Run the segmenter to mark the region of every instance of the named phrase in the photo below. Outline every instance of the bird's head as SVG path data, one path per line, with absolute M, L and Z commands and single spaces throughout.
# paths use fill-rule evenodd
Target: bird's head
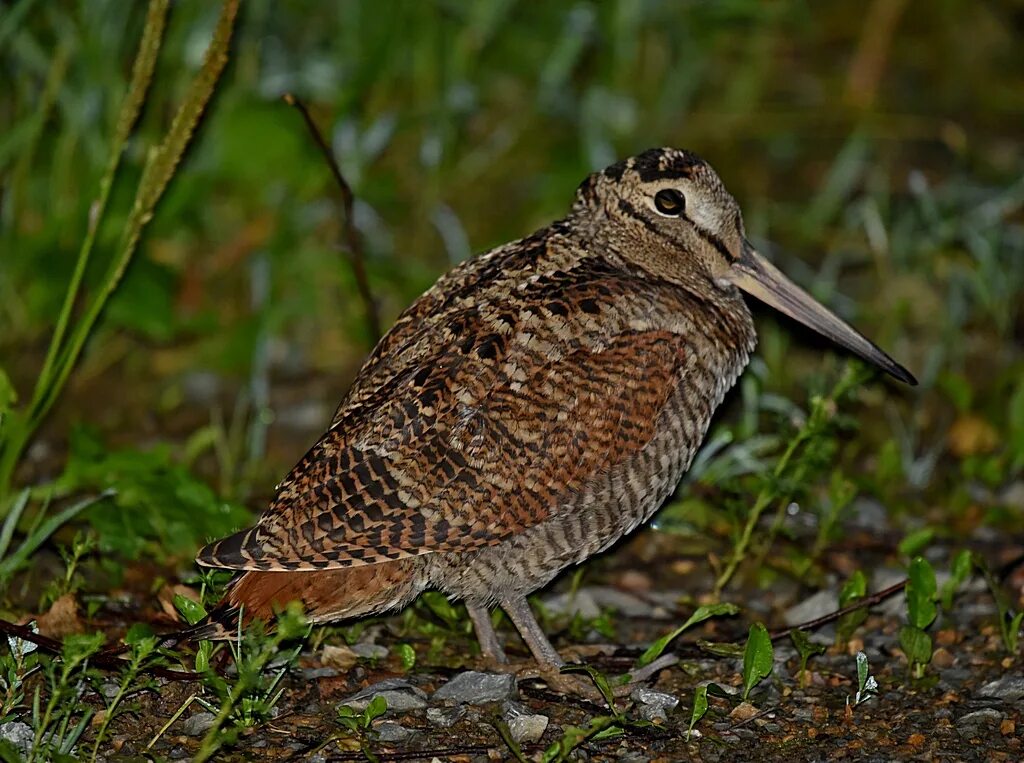
M 706 293 L 735 294 L 737 289 L 753 296 L 826 337 L 902 381 L 916 385 L 916 380 L 904 367 L 785 276 L 747 242 L 740 208 L 711 166 L 693 153 L 673 148 L 652 149 L 593 174 L 579 187 L 572 215 L 580 227 L 613 246 L 620 256 L 655 277 Z

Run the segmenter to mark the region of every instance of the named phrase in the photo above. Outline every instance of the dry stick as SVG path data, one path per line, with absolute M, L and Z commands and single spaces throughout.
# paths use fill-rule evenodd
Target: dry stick
M 44 651 L 58 656 L 62 654 L 63 646 L 61 642 L 33 631 L 27 627 L 0 618 L 0 633 L 34 644 Z M 118 656 L 128 650 L 125 645 L 101 650 L 89 658 L 90 663 L 96 667 L 119 672 L 125 665 L 125 661 Z M 186 671 L 178 671 L 156 666 L 142 669 L 143 672 L 171 680 L 188 681 L 201 679 L 203 674 Z
M 898 593 L 906 587 L 908 580 L 904 579 L 896 584 L 863 598 L 851 605 L 821 617 L 784 629 L 779 629 L 771 632 L 770 637 L 773 642 L 786 637 L 792 630 L 811 630 L 834 621 L 856 610 L 873 606 Z M 1007 562 L 996 571 L 995 578 L 1000 581 L 1004 580 L 1018 567 L 1024 564 L 1024 552 Z
M 362 243 L 362 239 L 355 226 L 353 210 L 354 206 L 354 197 L 351 187 L 345 179 L 333 153 L 303 102 L 290 93 L 285 93 L 283 97 L 284 102 L 298 110 L 333 176 L 340 192 L 341 207 L 343 214 L 343 232 L 346 252 L 355 277 L 357 288 L 364 305 L 367 325 L 374 343 L 380 339 L 382 333 L 376 302 L 371 291 L 365 267 L 365 253 Z
M 772 631 L 769 636 L 774 641 L 784 638 L 793 630 L 811 630 L 834 621 L 854 611 L 877 604 L 901 591 L 906 587 L 908 580 L 905 579 L 897 583 L 873 594 L 862 598 L 853 604 L 823 616 L 794 626 Z

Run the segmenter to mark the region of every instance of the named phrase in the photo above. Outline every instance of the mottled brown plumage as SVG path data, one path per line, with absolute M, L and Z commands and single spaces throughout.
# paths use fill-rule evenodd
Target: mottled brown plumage
M 555 669 L 562 662 L 531 615 L 525 598 L 568 566 L 582 562 L 646 521 L 676 486 L 705 435 L 712 414 L 743 368 L 755 343 L 754 326 L 738 285 L 905 379 L 908 373 L 794 287 L 746 244 L 739 208 L 710 167 L 690 152 L 659 148 L 608 168 L 583 182 L 569 216 L 526 238 L 498 248 L 454 268 L 403 313 L 366 362 L 326 432 L 279 486 L 276 497 L 254 527 L 207 546 L 198 556 L 200 564 L 240 571 L 221 605 L 198 633 L 209 637 L 233 632 L 238 609 L 265 619 L 288 600 L 299 599 L 316 623 L 399 608 L 430 587 L 467 602 L 485 655 L 500 661 L 504 656 L 485 612 L 495 604 L 503 606 L 544 668 Z

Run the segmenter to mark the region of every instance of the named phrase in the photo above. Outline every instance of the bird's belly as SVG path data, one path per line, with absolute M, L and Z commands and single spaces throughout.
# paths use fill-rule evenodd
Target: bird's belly
M 654 435 L 646 446 L 625 461 L 594 476 L 579 493 L 561 507 L 553 517 L 497 545 L 470 553 L 432 554 L 426 558 L 431 585 L 455 597 L 481 604 L 491 604 L 506 593 L 529 593 L 547 584 L 562 570 L 604 550 L 648 519 L 672 492 L 690 464 L 705 435 L 712 413 L 733 381 L 729 379 L 717 389 L 707 390 L 703 398 L 693 396 L 693 387 L 681 383 L 671 395 L 659 417 Z

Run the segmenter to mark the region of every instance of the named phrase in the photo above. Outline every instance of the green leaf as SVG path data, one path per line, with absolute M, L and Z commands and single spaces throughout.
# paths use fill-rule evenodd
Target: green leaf
M 858 678 L 858 691 L 862 692 L 866 685 L 867 680 L 869 676 L 869 666 L 866 654 L 862 651 L 858 651 L 855 658 L 856 662 Z
M 113 552 L 128 558 L 137 558 L 145 554 L 159 557 L 180 555 L 192 557 L 197 546 L 210 538 L 226 535 L 250 521 L 250 514 L 244 507 L 225 502 L 207 485 L 174 460 L 169 447 L 159 446 L 146 450 L 108 448 L 93 431 L 85 427 L 76 427 L 70 438 L 71 451 L 65 471 L 57 481 L 57 491 L 70 492 L 99 488 L 117 488 L 117 496 L 92 507 L 84 515 L 98 533 L 102 552 Z
M 707 685 L 703 685 L 696 688 L 694 696 L 694 701 L 687 733 L 687 742 L 695 725 L 706 713 L 708 709 L 708 704 L 707 693 L 708 689 Z
M 465 618 L 463 618 L 445 595 L 436 591 L 426 591 L 421 595 L 421 599 L 426 605 L 430 611 L 445 623 L 450 629 L 459 630 Z
M 899 544 L 898 549 L 901 554 L 910 557 L 914 556 L 919 553 L 930 544 L 934 536 L 935 532 L 933 528 L 927 527 L 913 532 L 907 535 Z
M 12 382 L 3 367 L 0 367 L 0 420 L 4 415 L 14 404 L 17 400 L 17 394 Z
M 789 632 L 790 638 L 798 652 L 800 660 L 800 665 L 799 672 L 802 679 L 806 670 L 809 659 L 814 655 L 824 653 L 827 648 L 823 645 L 811 642 L 808 634 L 804 631 L 798 629 L 794 629 Z
M 915 557 L 910 564 L 906 589 L 906 598 L 910 625 L 923 630 L 927 628 L 935 619 L 937 612 L 935 603 L 936 591 L 936 580 L 934 571 L 930 563 L 922 557 Z
M 950 577 L 943 585 L 939 596 L 943 609 L 947 611 L 952 610 L 952 600 L 955 593 L 970 577 L 973 565 L 972 552 L 967 549 L 963 549 L 956 554 L 951 565 Z
M 614 695 L 607 677 L 601 672 L 592 666 L 587 664 L 568 664 L 561 668 L 561 672 L 584 672 L 591 678 L 609 706 L 618 719 L 619 713 L 615 708 Z
M 743 656 L 744 647 L 736 643 L 726 642 L 712 642 L 701 639 L 696 642 L 698 647 L 703 651 L 716 656 L 739 659 Z
M 378 694 L 371 700 L 363 714 L 366 722 L 366 726 L 375 719 L 386 713 L 388 708 L 386 699 L 383 695 Z
M 856 570 L 841 588 L 838 599 L 838 605 L 840 609 L 851 605 L 866 596 L 867 588 L 866 579 L 862 571 Z M 842 643 L 848 642 L 853 633 L 867 617 L 867 609 L 857 609 L 841 617 L 837 623 L 837 642 Z
M 649 664 L 661 656 L 668 644 L 688 629 L 697 624 L 713 617 L 735 615 L 740 609 L 731 603 L 719 603 L 715 604 L 700 606 L 682 625 L 651 644 L 642 654 L 636 663 L 635 668 L 641 668 Z
M 208 614 L 202 604 L 180 594 L 175 594 L 172 601 L 175 608 L 190 626 L 194 625 L 203 619 Z
M 1005 646 L 1008 652 L 1013 655 L 1017 655 L 1017 648 L 1022 621 L 1024 621 L 1024 611 L 1018 613 L 1011 618 L 1003 633 Z
M 861 570 L 856 570 L 841 588 L 838 601 L 840 609 L 844 608 L 855 602 L 866 595 L 867 584 L 865 576 Z
M 764 625 L 756 622 L 750 629 L 744 652 L 742 674 L 744 686 L 743 699 L 747 699 L 752 688 L 773 671 L 773 650 L 770 637 Z
M 414 648 L 409 643 L 400 643 L 395 647 L 395 651 L 398 655 L 404 670 L 408 672 L 412 670 L 416 663 L 417 656 Z
M 909 663 L 913 665 L 925 665 L 931 660 L 932 652 L 932 641 L 930 635 L 919 628 L 909 625 L 903 625 L 899 632 L 899 637 L 902 648 L 907 657 Z

